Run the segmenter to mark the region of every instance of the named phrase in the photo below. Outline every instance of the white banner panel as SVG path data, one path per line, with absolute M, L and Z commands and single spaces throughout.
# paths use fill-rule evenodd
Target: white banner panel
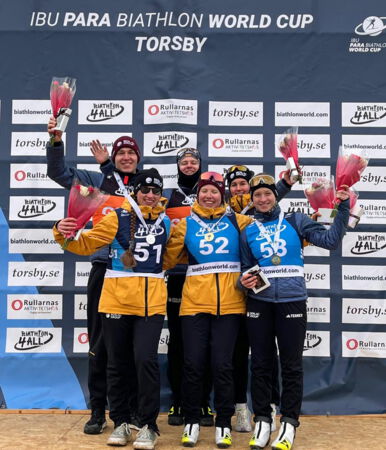
M 366 103 L 346 102 L 342 102 L 342 127 L 386 127 L 386 103 Z
M 64 189 L 59 184 L 49 178 L 47 174 L 47 164 L 35 164 L 27 163 L 25 164 L 10 164 L 10 187 L 13 188 L 44 189 Z
M 317 180 L 319 178 L 329 178 L 330 176 L 331 170 L 330 166 L 303 166 L 302 172 L 303 184 L 298 183 L 300 182 L 295 183 L 292 187 L 292 191 L 304 191 L 305 187 L 307 187 Z M 281 166 L 275 166 L 275 179 L 278 181 L 280 173 L 287 170 L 285 165 Z
M 46 157 L 46 145 L 49 138 L 47 132 L 12 132 L 11 143 L 11 156 L 27 156 L 31 157 L 40 156 Z M 65 145 L 66 139 L 66 133 L 63 133 L 62 140 Z M 61 186 L 57 185 L 58 189 Z
M 345 235 L 342 242 L 342 256 L 347 257 L 365 257 L 386 258 L 386 233 L 382 232 L 378 233 L 374 232 L 350 232 Z
M 306 283 L 307 289 L 330 289 L 330 266 L 326 264 L 304 264 L 304 276 Z
M 300 126 L 329 127 L 330 125 L 330 102 L 275 102 L 275 126 L 300 127 Z
M 144 148 L 143 152 L 144 156 L 175 156 L 180 149 L 189 147 L 193 148 L 197 148 L 197 133 L 178 131 L 161 131 L 163 132 L 149 133 L 144 133 Z
M 286 197 L 280 201 L 280 206 L 283 211 L 287 213 L 288 212 L 300 212 L 309 216 L 311 216 L 314 212 L 309 203 L 306 199 L 299 198 L 293 199 Z
M 197 125 L 197 112 L 198 108 L 197 104 L 197 100 L 175 99 L 159 99 L 155 100 L 144 100 L 144 124 L 182 123 L 181 124 Z
M 379 358 L 386 358 L 386 333 L 378 332 L 358 332 L 342 331 L 342 357 L 351 357 L 358 358 L 356 357 Z
M 157 163 L 156 168 L 162 177 L 163 177 L 164 189 L 168 189 L 177 188 L 177 165 L 175 164 L 158 164 Z M 144 169 L 148 169 L 153 167 L 156 165 L 152 164 L 144 164 Z
M 82 125 L 132 125 L 132 100 L 78 100 L 78 123 Z
M 45 229 L 24 229 L 9 229 L 9 253 L 16 253 L 51 254 L 63 254 L 63 251 L 58 243 L 54 240 L 51 228 Z
M 88 335 L 87 328 L 83 327 L 75 327 L 74 329 L 73 344 L 73 353 L 88 353 L 89 349 L 89 339 Z
M 370 265 L 342 265 L 342 288 L 346 290 L 355 290 L 386 291 L 386 266 L 382 265 L 380 266 Z
M 330 331 L 320 331 L 308 330 L 305 337 L 303 353 L 303 357 L 330 357 Z
M 60 197 L 16 196 L 10 196 L 9 220 L 26 221 L 52 221 L 54 222 L 64 217 L 64 197 Z
M 87 320 L 87 295 L 83 294 L 75 294 L 74 297 L 74 319 L 77 320 Z
M 51 320 L 58 319 L 62 319 L 63 301 L 62 295 L 56 294 L 42 295 L 44 294 L 9 294 L 7 297 L 7 319 L 32 319 L 30 320 L 45 319 Z
M 98 140 L 104 146 L 106 146 L 110 155 L 113 145 L 114 141 L 121 136 L 132 136 L 132 133 L 126 130 L 110 133 L 99 132 L 89 133 L 77 133 L 77 156 L 93 156 L 90 149 L 90 143 L 94 140 Z
M 307 302 L 307 322 L 328 323 L 330 322 L 330 298 L 326 297 L 308 297 Z
M 159 339 L 158 353 L 161 354 L 167 354 L 168 350 L 169 336 L 169 331 L 167 328 L 163 328 L 161 332 L 160 341 Z
M 299 159 L 308 158 L 331 158 L 330 143 L 330 134 L 298 134 L 297 139 L 297 143 Z M 284 158 L 279 150 L 280 139 L 282 135 L 280 134 L 275 134 L 275 156 L 278 158 Z
M 386 192 L 386 166 L 368 166 L 364 171 L 361 176 L 361 180 L 354 185 L 355 189 L 360 192 L 363 191 L 382 192 Z
M 12 124 L 42 124 L 47 125 L 48 122 L 52 113 L 51 103 L 50 100 L 12 100 Z
M 360 207 L 364 209 L 364 213 L 360 220 L 360 224 L 386 224 L 386 200 L 380 200 L 382 199 L 374 200 L 366 200 L 359 198 L 357 202 Z
M 61 351 L 62 328 L 7 328 L 6 333 L 6 353 L 60 353 Z
M 209 125 L 214 126 L 251 126 L 256 127 L 263 126 L 263 102 L 231 102 L 209 101 Z
M 208 157 L 231 157 L 233 158 L 246 157 L 260 158 L 263 157 L 263 134 L 219 134 L 221 133 L 213 134 L 214 133 L 208 135 Z
M 87 284 L 89 276 L 91 269 L 91 263 L 89 262 L 85 262 L 81 261 L 83 262 L 76 262 L 75 267 L 75 286 L 87 286 Z
M 380 159 L 386 159 L 386 135 L 347 135 L 343 134 L 342 137 L 342 142 L 343 150 L 347 152 L 351 151 L 351 152 L 355 154 L 359 154 L 363 151 L 369 158 Z
M 63 286 L 63 269 L 64 263 L 59 261 L 41 262 L 43 261 L 8 261 L 8 286 Z
M 342 298 L 342 323 L 369 324 L 373 324 L 382 325 L 386 324 L 386 299 L 353 298 Z

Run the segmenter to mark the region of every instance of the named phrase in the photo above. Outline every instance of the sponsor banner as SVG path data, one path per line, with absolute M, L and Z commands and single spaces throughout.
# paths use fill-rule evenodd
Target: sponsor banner
M 209 164 L 208 167 L 208 171 L 214 171 L 224 175 L 228 169 L 233 165 L 231 164 Z M 248 168 L 256 174 L 259 173 L 263 172 L 263 165 L 249 165 L 248 163 Z
M 386 166 L 381 167 L 369 166 L 363 171 L 360 181 L 355 184 L 355 189 L 360 192 L 363 191 L 386 192 Z
M 6 353 L 61 353 L 62 328 L 7 328 L 6 335 Z
M 208 157 L 250 157 L 259 158 L 263 157 L 263 134 L 208 134 Z
M 9 294 L 7 297 L 7 319 L 30 319 L 34 320 L 39 319 L 46 319 L 50 320 L 57 319 L 62 319 L 63 301 L 62 295 L 56 294 L 45 295 L 39 294 Z
M 330 134 L 298 134 L 297 141 L 298 154 L 300 159 L 305 158 L 331 158 L 330 145 Z M 281 141 L 281 134 L 275 134 L 275 157 L 284 158 L 279 150 L 279 145 Z
M 313 245 L 311 244 L 309 244 L 303 248 L 303 253 L 305 257 L 312 256 L 325 257 L 329 257 L 330 255 L 330 251 Z
M 346 102 L 342 102 L 342 127 L 386 127 L 386 103 L 366 103 Z
M 296 127 L 305 126 L 326 127 L 330 126 L 330 102 L 275 102 L 275 126 L 286 126 L 290 127 L 292 126 Z
M 88 262 L 76 262 L 75 267 L 75 286 L 87 286 L 87 284 L 89 276 L 91 269 L 91 263 L 87 261 Z
M 81 125 L 132 125 L 132 100 L 78 100 L 78 123 Z
M 64 197 L 60 197 L 16 196 L 10 196 L 9 220 L 26 221 L 56 221 L 60 218 L 64 217 Z
M 342 288 L 345 290 L 361 290 L 380 291 L 378 292 L 386 291 L 386 271 L 385 266 L 353 265 L 342 265 Z
M 342 331 L 342 357 L 351 357 L 386 358 L 386 333 L 378 332 L 360 332 Z
M 303 185 L 298 182 L 292 186 L 292 191 L 304 191 L 305 187 L 309 186 L 319 178 L 330 178 L 331 168 L 330 166 L 303 166 L 302 171 Z M 286 166 L 275 166 L 275 179 L 280 179 L 280 173 L 286 171 Z
M 169 338 L 169 331 L 167 328 L 163 328 L 161 332 L 160 341 L 159 339 L 158 353 L 161 354 L 167 354 L 168 350 Z
M 74 329 L 73 346 L 73 353 L 88 353 L 89 349 L 89 340 L 87 328 L 83 327 L 75 327 Z
M 304 276 L 306 283 L 307 289 L 330 289 L 330 265 L 324 264 L 304 264 Z
M 311 216 L 314 212 L 308 201 L 306 199 L 302 198 L 297 199 L 283 198 L 280 202 L 280 206 L 281 208 L 285 213 L 290 212 L 300 212 L 309 216 Z
M 307 322 L 324 323 L 330 323 L 330 298 L 326 297 L 308 297 L 307 302 Z
M 345 235 L 342 242 L 342 256 L 347 257 L 365 257 L 386 258 L 386 232 L 350 232 Z
M 51 104 L 50 100 L 12 100 L 12 124 L 42 124 L 47 125 L 48 121 L 52 115 L 52 111 Z M 47 140 L 47 133 L 46 138 Z
M 364 213 L 362 217 L 361 216 L 360 224 L 386 224 L 386 200 L 379 200 L 381 199 L 373 200 L 364 200 L 359 198 L 357 202 L 362 209 L 363 207 Z
M 175 99 L 160 99 L 156 100 L 144 100 L 144 124 L 147 125 L 152 124 L 175 123 L 197 125 L 197 115 L 198 105 L 197 100 Z
M 76 294 L 74 297 L 74 319 L 77 320 L 87 320 L 87 295 L 83 294 Z
M 163 177 L 164 189 L 170 189 L 177 188 L 177 166 L 174 162 L 174 164 L 157 164 L 156 168 L 162 177 Z M 148 169 L 154 167 L 154 164 L 144 164 L 143 168 Z
M 355 298 L 342 298 L 342 323 L 367 324 L 373 324 L 382 325 L 386 324 L 386 299 L 377 299 Z
M 342 145 L 345 152 L 351 152 L 355 154 L 361 154 L 362 151 L 370 158 L 381 159 L 386 159 L 386 135 L 342 135 Z
M 357 37 L 352 37 L 349 42 L 348 52 L 353 53 L 366 53 L 377 54 L 386 47 L 386 44 L 383 39 L 376 38 L 376 36 L 380 35 L 386 27 L 384 21 L 385 17 L 369 16 L 356 26 L 354 30 Z M 365 38 L 361 38 L 357 36 L 365 36 Z
M 46 145 L 49 138 L 47 132 L 12 132 L 11 145 L 11 156 L 46 156 Z M 65 145 L 66 139 L 66 133 L 63 133 L 62 140 Z
M 62 254 L 63 251 L 58 243 L 54 240 L 51 229 L 26 229 L 9 229 L 9 253 L 19 253 L 24 254 L 28 253 L 51 254 Z
M 209 125 L 216 126 L 250 126 L 259 127 L 263 126 L 263 102 L 231 102 L 209 101 Z
M 303 353 L 303 357 L 309 356 L 316 357 L 330 357 L 330 331 L 324 331 L 308 330 L 305 337 L 304 344 Z
M 180 149 L 188 147 L 197 148 L 197 133 L 178 131 L 163 131 L 165 132 L 148 133 L 144 133 L 144 156 L 148 156 L 152 157 L 157 156 L 175 156 Z
M 100 169 L 100 165 L 98 164 L 78 164 L 77 163 L 76 168 L 82 170 L 86 170 L 101 173 Z
M 104 146 L 106 146 L 110 154 L 113 146 L 114 141 L 121 136 L 132 136 L 132 133 L 127 131 L 119 131 L 121 132 L 107 133 L 100 133 L 102 132 L 94 133 L 78 133 L 77 138 L 77 156 L 93 156 L 90 149 L 90 143 L 94 140 L 98 140 Z
M 26 164 L 10 164 L 10 188 L 25 188 L 48 189 L 58 189 L 63 188 L 58 184 L 54 181 L 49 178 L 47 174 L 47 164 L 33 164 L 30 163 Z
M 8 261 L 8 286 L 63 286 L 63 269 L 64 263 L 57 261 L 44 262 L 40 261 Z

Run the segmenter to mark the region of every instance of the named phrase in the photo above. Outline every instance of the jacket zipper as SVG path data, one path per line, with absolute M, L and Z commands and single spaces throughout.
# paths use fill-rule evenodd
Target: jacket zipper
M 218 273 L 216 273 L 215 276 L 216 276 L 216 280 L 217 296 L 217 319 L 220 315 L 220 291 L 219 282 Z
M 149 278 L 145 277 L 145 318 L 146 322 L 148 318 L 148 279 Z

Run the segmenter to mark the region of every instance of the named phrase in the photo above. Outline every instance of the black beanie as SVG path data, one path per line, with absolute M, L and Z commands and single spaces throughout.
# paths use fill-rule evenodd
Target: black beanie
M 148 169 L 138 172 L 133 183 L 134 191 L 136 194 L 142 186 L 152 186 L 160 188 L 162 192 L 163 186 L 163 180 L 157 169 L 153 168 Z

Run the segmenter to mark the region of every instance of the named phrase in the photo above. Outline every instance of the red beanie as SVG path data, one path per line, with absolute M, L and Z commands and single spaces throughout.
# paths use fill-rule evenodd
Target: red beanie
M 135 139 L 131 137 L 127 136 L 121 136 L 114 142 L 112 150 L 111 157 L 112 161 L 115 162 L 115 158 L 118 151 L 122 148 L 129 148 L 135 151 L 135 152 L 137 156 L 137 164 L 140 160 L 140 150 L 138 145 Z

